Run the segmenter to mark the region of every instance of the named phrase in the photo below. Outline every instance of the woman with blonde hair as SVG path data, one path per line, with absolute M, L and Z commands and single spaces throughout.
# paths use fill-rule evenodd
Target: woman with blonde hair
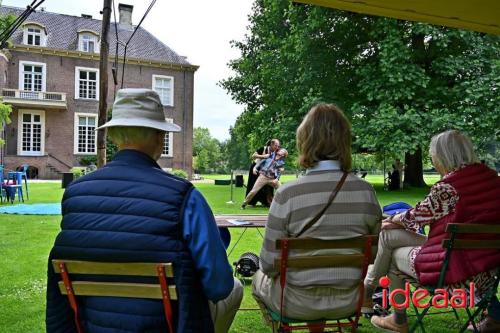
M 351 167 L 351 129 L 349 121 L 338 107 L 332 104 L 318 104 L 310 110 L 297 130 L 296 137 L 300 165 L 307 170 L 304 176 L 283 185 L 277 190 L 269 212 L 263 245 L 260 256 L 260 269 L 256 274 L 253 281 L 253 295 L 260 303 L 275 312 L 280 313 L 280 295 L 279 268 L 274 266 L 274 260 L 281 255 L 274 247 L 275 241 L 282 238 L 311 238 L 330 239 L 349 238 L 364 235 L 378 233 L 380 228 L 381 210 L 372 187 L 369 183 L 350 173 Z M 358 290 L 361 271 L 357 269 L 338 267 L 295 271 L 290 271 L 287 275 L 287 285 L 284 300 L 284 316 L 295 319 L 312 320 L 327 318 L 342 318 L 354 314 L 359 297 Z M 332 191 L 343 178 L 343 183 L 334 202 L 330 204 L 322 216 L 309 229 L 304 226 L 327 205 Z
M 442 177 L 440 181 L 433 185 L 427 197 L 413 208 L 403 213 L 395 215 L 383 221 L 382 230 L 380 234 L 377 255 L 373 267 L 369 271 L 365 280 L 366 297 L 364 310 L 370 310 L 371 294 L 379 278 L 388 274 L 391 282 L 390 289 L 404 288 L 404 281 L 392 272 L 398 270 L 414 277 L 423 285 L 436 286 L 444 259 L 445 250 L 440 243 L 447 236 L 446 227 L 448 223 L 478 223 L 483 224 L 500 223 L 500 179 L 497 173 L 478 161 L 470 139 L 459 131 L 449 130 L 434 136 L 431 141 L 429 152 L 434 166 Z M 500 264 L 500 250 L 454 250 L 450 256 L 449 265 L 444 283 L 449 286 L 469 281 L 480 281 L 481 285 L 476 283 L 476 290 L 479 294 L 482 285 L 487 285 L 487 281 L 493 278 Z M 391 332 L 408 332 L 408 324 L 405 309 L 396 309 L 394 313 L 386 317 L 373 316 L 371 321 L 373 325 Z M 495 298 L 489 309 L 489 315 L 478 326 L 479 332 L 500 332 L 500 305 Z M 423 225 L 431 226 L 427 237 L 417 233 Z M 395 301 L 400 305 L 403 301 L 398 294 Z

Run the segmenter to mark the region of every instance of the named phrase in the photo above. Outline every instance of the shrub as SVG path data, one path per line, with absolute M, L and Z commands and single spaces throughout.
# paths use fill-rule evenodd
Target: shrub
M 96 165 L 97 163 L 97 156 L 96 156 L 90 155 L 92 156 L 84 156 L 79 159 L 79 161 L 80 165 L 84 166 L 88 166 L 92 164 Z
M 188 176 L 187 172 L 181 169 L 174 169 L 170 172 L 174 175 L 181 178 L 186 179 L 188 178 Z
M 83 173 L 82 169 L 77 167 L 72 167 L 74 168 L 70 169 L 70 172 L 72 172 L 75 179 L 80 177 L 84 174 Z

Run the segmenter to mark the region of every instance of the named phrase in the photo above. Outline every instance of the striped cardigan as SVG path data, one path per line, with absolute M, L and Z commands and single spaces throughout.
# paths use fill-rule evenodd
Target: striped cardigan
M 277 191 L 270 209 L 263 247 L 260 254 L 261 264 L 261 270 L 268 276 L 272 278 L 279 274 L 279 268 L 273 265 L 274 259 L 280 256 L 279 250 L 275 250 L 275 241 L 280 238 L 295 237 L 303 228 L 326 204 L 333 190 L 342 176 L 342 171 L 322 168 L 310 169 L 306 175 L 294 181 L 285 184 Z M 380 228 L 381 210 L 373 188 L 370 184 L 350 173 L 334 201 L 319 220 L 301 236 L 301 238 L 340 239 L 369 234 L 378 234 Z M 355 304 L 357 297 L 356 289 L 359 284 L 361 273 L 358 268 L 326 268 L 296 271 L 290 269 L 287 275 L 287 288 L 310 289 L 315 286 L 322 287 L 328 286 L 339 291 L 334 293 L 338 298 L 339 307 L 350 306 L 346 302 Z M 357 249 L 342 249 L 338 250 L 300 252 L 300 255 L 313 255 L 339 253 L 358 253 Z M 274 288 L 279 288 L 279 279 L 273 279 Z M 290 256 L 295 254 L 291 251 Z

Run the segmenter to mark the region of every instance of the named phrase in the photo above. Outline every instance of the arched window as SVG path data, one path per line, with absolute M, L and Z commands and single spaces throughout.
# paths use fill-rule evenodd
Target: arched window
M 45 27 L 37 23 L 27 23 L 22 27 L 24 28 L 23 39 L 23 44 L 27 45 L 40 46 L 46 46 L 47 35 Z
M 94 53 L 98 53 L 99 51 L 99 35 L 95 32 L 88 30 L 81 30 L 80 32 L 79 30 L 79 35 L 78 50 L 84 52 Z

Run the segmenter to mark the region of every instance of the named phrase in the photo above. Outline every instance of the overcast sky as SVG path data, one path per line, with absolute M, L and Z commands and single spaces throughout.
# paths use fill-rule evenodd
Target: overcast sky
M 141 26 L 149 31 L 180 55 L 187 56 L 189 62 L 201 66 L 195 74 L 194 107 L 194 126 L 208 127 L 212 135 L 220 140 L 229 138 L 229 126 L 234 124 L 237 116 L 243 111 L 243 107 L 234 103 L 224 90 L 215 84 L 220 80 L 227 77 L 231 74 L 226 65 L 229 60 L 239 57 L 239 52 L 231 48 L 229 42 L 233 40 L 241 40 L 245 32 L 248 21 L 247 17 L 251 10 L 252 0 L 217 0 L 213 1 L 199 0 L 157 0 L 155 5 Z M 98 19 L 103 19 L 100 13 L 104 0 L 46 0 L 41 6 L 47 11 L 79 16 L 83 14 L 89 14 Z M 133 5 L 133 24 L 137 24 L 150 3 L 150 0 L 115 0 L 115 8 L 120 3 Z M 3 5 L 25 7 L 33 0 L 3 0 Z

